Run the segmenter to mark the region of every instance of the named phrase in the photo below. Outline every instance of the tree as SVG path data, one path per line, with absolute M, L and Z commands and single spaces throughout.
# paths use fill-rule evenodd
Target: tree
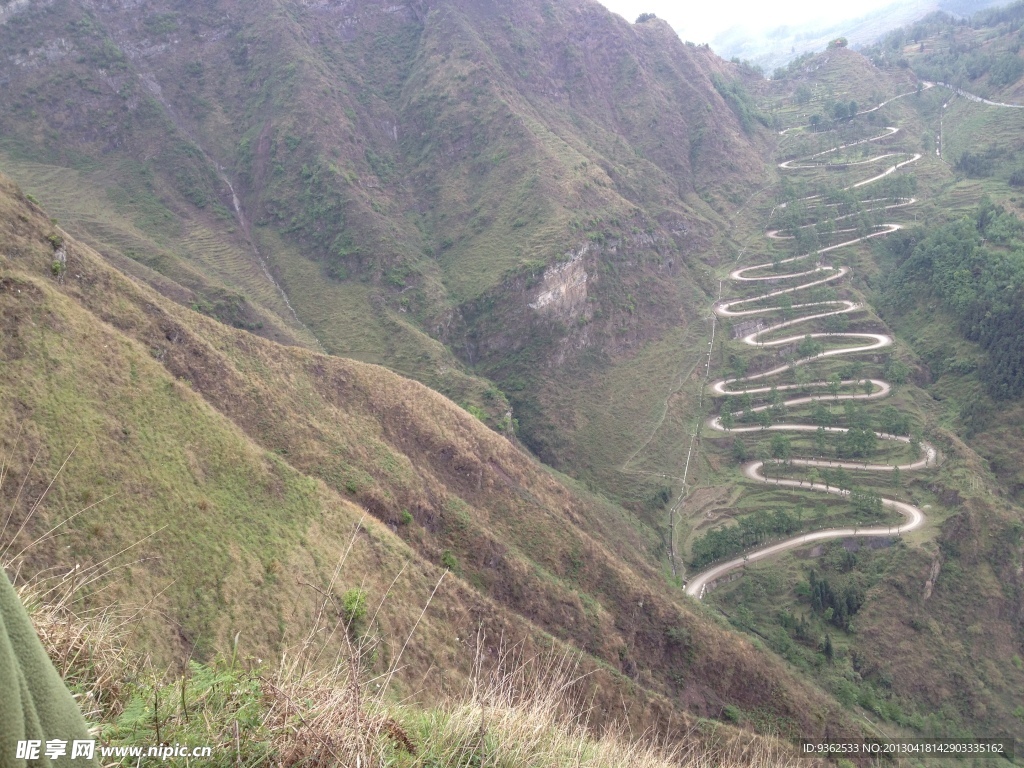
M 826 433 L 823 427 L 819 426 L 815 433 L 814 442 L 817 455 L 822 456 L 825 454 L 828 446 Z
M 834 484 L 839 488 L 845 490 L 849 490 L 851 486 L 850 478 L 847 472 L 842 468 L 837 468 L 834 473 Z
M 640 24 L 657 18 L 656 14 L 652 13 L 641 13 L 637 18 L 635 23 Z
M 723 427 L 727 430 L 731 430 L 734 425 L 734 417 L 733 413 L 729 410 L 725 410 L 722 414 L 721 419 L 721 423 Z
M 816 401 L 812 409 L 811 420 L 816 424 L 823 426 L 827 426 L 831 424 L 833 420 L 833 416 L 830 410 L 820 401 Z
M 734 438 L 732 445 L 732 454 L 734 459 L 741 464 L 749 460 L 749 454 L 745 445 L 739 438 Z
M 783 435 L 779 434 L 772 437 L 770 443 L 770 449 L 771 457 L 777 459 L 784 461 L 788 461 L 791 456 L 791 445 L 789 439 Z
M 793 302 L 792 297 L 787 294 L 779 298 L 779 306 L 782 311 L 783 317 L 788 320 L 792 317 Z
M 841 385 L 841 380 L 838 374 L 832 374 L 828 380 L 828 388 L 833 397 L 837 399 Z
M 832 666 L 834 659 L 834 650 L 830 634 L 826 633 L 824 647 L 824 654 L 827 661 Z M 831 619 L 830 615 L 829 619 Z
M 881 498 L 876 494 L 856 489 L 852 491 L 850 496 L 852 504 L 859 517 L 869 519 L 877 517 L 882 512 L 882 505 Z
M 910 417 L 900 412 L 892 406 L 888 404 L 882 411 L 879 417 L 879 424 L 882 431 L 894 435 L 905 435 L 909 434 L 910 426 Z
M 840 454 L 845 457 L 861 458 L 869 456 L 875 451 L 877 438 L 872 430 L 855 427 L 850 427 L 842 437 Z
M 810 334 L 807 334 L 799 344 L 797 349 L 799 356 L 806 358 L 813 357 L 819 354 L 823 349 L 823 345 L 815 340 Z
M 903 362 L 896 360 L 890 360 L 886 368 L 886 376 L 891 383 L 896 386 L 906 383 L 910 372 L 909 367 Z
M 769 478 L 769 472 L 772 455 L 770 446 L 766 443 L 760 443 L 757 447 L 757 458 L 762 464 L 762 471 L 765 477 Z

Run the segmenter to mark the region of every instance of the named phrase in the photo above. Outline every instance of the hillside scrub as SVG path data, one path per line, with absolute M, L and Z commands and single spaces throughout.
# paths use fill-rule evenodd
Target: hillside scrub
M 667 25 L 644 13 L 634 26 L 590 0 L 496 4 L 467 0 L 430 6 L 288 2 L 208 3 L 201 7 L 157 0 L 144 8 L 20 2 L 0 29 L 0 53 L 30 58 L 32 65 L 11 69 L 9 108 L 0 112 L 3 167 L 59 212 L 65 227 L 184 305 L 266 337 L 390 367 L 484 413 L 493 427 L 510 411 L 504 396 L 488 399 L 483 374 L 512 396 L 523 439 L 550 463 L 570 452 L 598 454 L 604 445 L 564 416 L 563 392 L 572 393 L 571 411 L 598 412 L 596 386 L 578 386 L 579 369 L 551 381 L 588 354 L 598 378 L 687 323 L 698 263 L 710 249 L 714 218 L 733 207 L 765 170 L 757 149 L 769 137 L 754 98 L 710 49 L 684 45 Z M 518 275 L 542 272 L 585 244 L 594 243 L 579 301 L 540 311 Z M 604 492 L 621 492 L 612 461 L 600 456 Z M 643 440 L 641 425 L 616 426 L 615 444 Z M 645 376 L 629 370 L 631 388 Z M 110 88 L 110 71 L 124 80 Z
M 999 399 L 1019 398 L 1024 392 L 1024 349 L 1016 339 L 1024 320 L 1024 227 L 1018 218 L 1001 207 L 986 201 L 968 218 L 893 241 L 892 251 L 896 258 L 896 265 L 883 300 L 897 311 L 906 295 L 939 296 L 953 314 L 964 337 L 979 344 L 987 355 L 979 370 L 979 377 L 992 397 Z
M 1024 3 L 1016 2 L 1004 6 L 980 10 L 968 18 L 958 18 L 943 12 L 935 12 L 915 23 L 887 33 L 882 41 L 868 49 L 867 53 L 878 64 L 893 66 L 909 66 L 919 78 L 986 93 L 1014 84 L 1024 73 L 1024 59 L 1020 58 L 1021 30 L 1024 25 Z

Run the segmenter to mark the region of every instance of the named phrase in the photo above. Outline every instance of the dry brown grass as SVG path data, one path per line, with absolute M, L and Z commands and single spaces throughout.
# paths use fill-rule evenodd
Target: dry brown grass
M 85 617 L 75 611 L 75 579 L 33 579 L 19 590 L 48 653 L 70 686 L 76 689 L 87 716 L 118 746 L 156 743 L 153 731 L 114 725 L 133 701 L 168 701 L 171 709 L 158 705 L 164 743 L 213 744 L 215 764 L 231 765 L 305 766 L 309 768 L 340 766 L 423 768 L 462 768 L 476 766 L 610 768 L 629 765 L 644 768 L 756 768 L 798 764 L 791 745 L 711 723 L 689 726 L 685 732 L 656 740 L 652 734 L 630 735 L 628 725 L 606 727 L 599 735 L 588 727 L 588 679 L 581 673 L 577 656 L 552 654 L 524 659 L 519 648 L 506 649 L 493 663 L 488 663 L 483 638 L 478 638 L 473 677 L 462 693 L 427 707 L 400 702 L 388 695 L 386 681 L 401 662 L 400 655 L 385 676 L 367 674 L 378 641 L 350 641 L 347 652 L 325 667 L 317 664 L 325 648 L 305 643 L 273 669 L 258 665 L 246 670 L 237 660 L 192 668 L 196 675 L 216 677 L 216 685 L 200 689 L 182 679 L 156 682 L 157 673 L 124 648 L 124 624 L 107 613 Z M 227 691 L 218 696 L 217 683 Z
M 410 765 L 580 766 L 606 768 L 617 766 L 643 766 L 651 768 L 722 766 L 785 766 L 797 764 L 792 747 L 766 738 L 719 727 L 713 723 L 691 724 L 679 732 L 658 737 L 651 733 L 631 734 L 628 722 L 614 722 L 597 734 L 587 725 L 590 711 L 587 682 L 574 657 L 548 655 L 524 660 L 514 649 L 503 654 L 488 670 L 479 656 L 471 687 L 460 697 L 422 715 L 420 733 L 431 735 L 423 751 L 430 756 Z
M 108 610 L 87 612 L 82 608 L 78 591 L 82 581 L 76 581 L 75 573 L 50 576 L 39 575 L 19 585 L 16 591 L 29 612 L 40 639 L 59 673 L 73 692 L 87 720 L 94 721 L 118 716 L 139 666 L 139 657 L 128 650 L 125 643 L 131 625 Z M 4 570 L 14 570 L 8 562 Z
M 400 700 L 388 690 L 419 627 L 418 619 L 383 672 L 375 660 L 388 638 L 358 631 L 354 619 L 332 610 L 331 590 L 317 603 L 307 636 L 273 668 L 257 660 L 239 661 L 236 646 L 230 658 L 191 666 L 189 676 L 179 677 L 154 669 L 149 659 L 130 651 L 127 644 L 140 611 L 119 615 L 111 610 L 84 610 L 83 591 L 111 572 L 106 562 L 90 568 L 18 578 L 21 562 L 4 561 L 3 566 L 21 581 L 20 596 L 49 655 L 102 739 L 114 746 L 184 743 L 212 745 L 215 764 L 232 765 L 403 767 L 460 768 L 471 766 L 568 766 L 602 768 L 627 765 L 653 768 L 723 766 L 775 766 L 796 763 L 792 746 L 709 722 L 690 722 L 682 734 L 631 734 L 628 727 L 602 716 L 607 725 L 599 734 L 589 725 L 595 704 L 594 683 L 577 653 L 549 651 L 527 657 L 524 645 L 501 642 L 495 659 L 482 630 L 477 633 L 472 671 L 462 692 L 425 706 Z M 330 587 L 339 581 L 362 527 L 361 520 L 335 566 Z M 419 613 L 422 619 L 445 578 L 443 574 Z M 332 640 L 341 637 L 341 650 L 331 659 Z

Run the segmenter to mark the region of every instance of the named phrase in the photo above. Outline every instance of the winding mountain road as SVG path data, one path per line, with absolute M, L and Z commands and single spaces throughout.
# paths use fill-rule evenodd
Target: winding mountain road
M 811 390 L 835 387 L 834 382 L 818 381 L 802 384 L 786 384 L 773 387 L 760 385 L 761 381 L 822 358 L 863 353 L 887 347 L 894 342 L 888 334 L 860 332 L 836 332 L 803 334 L 768 340 L 763 339 L 777 331 L 832 316 L 861 311 L 864 305 L 850 300 L 831 300 L 789 305 L 793 312 L 807 311 L 803 316 L 764 326 L 740 339 L 744 344 L 762 349 L 790 345 L 805 338 L 856 341 L 854 345 L 834 348 L 752 375 L 718 380 L 709 385 L 715 396 L 763 395 L 771 391 Z M 746 305 L 821 286 L 851 273 L 850 267 L 822 265 L 822 256 L 870 239 L 899 231 L 900 224 L 882 224 L 877 231 L 799 256 L 735 269 L 728 278 L 737 283 L 783 284 L 808 277 L 801 283 L 772 290 L 748 298 L 716 302 L 713 310 L 718 317 L 739 317 L 780 312 L 782 305 L 742 309 Z M 882 498 L 882 506 L 899 512 L 906 522 L 896 526 L 834 528 L 801 534 L 746 553 L 691 576 L 685 591 L 700 600 L 718 579 L 746 565 L 816 541 L 849 537 L 891 536 L 916 529 L 926 521 L 923 511 L 914 505 L 894 499 Z M 790 466 L 836 468 L 874 472 L 913 471 L 935 466 L 939 455 L 932 445 L 920 443 L 921 458 L 895 465 L 814 458 L 791 459 Z M 784 406 L 796 406 L 818 401 L 875 400 L 889 396 L 892 385 L 880 379 L 841 380 L 840 388 L 858 388 L 869 391 L 811 394 L 782 401 Z M 764 472 L 764 462 L 756 461 L 744 465 L 742 472 L 748 480 L 784 487 L 849 496 L 851 491 L 807 479 L 769 478 Z M 899 157 L 907 157 L 874 176 L 846 187 L 843 192 L 867 186 L 922 158 L 921 154 L 889 151 L 854 163 L 835 163 L 831 167 L 865 165 Z M 829 164 L 814 160 L 849 147 L 880 141 L 896 134 L 899 128 L 889 126 L 877 136 L 778 164 L 781 170 L 828 168 Z M 714 430 L 741 433 L 769 431 L 805 433 L 818 431 L 818 424 L 782 423 L 769 426 L 724 426 L 720 416 L 709 419 L 708 426 Z M 911 444 L 910 437 L 875 432 L 877 439 Z M 788 263 L 798 270 L 785 274 L 756 274 Z M 904 207 L 917 201 L 912 198 L 900 198 L 882 209 Z M 825 427 L 827 433 L 846 433 L 847 427 Z M 777 231 L 767 231 L 768 238 L 784 239 Z M 769 409 L 770 404 L 748 409 L 753 413 Z M 820 195 L 803 198 L 803 202 L 820 199 Z M 889 101 L 859 113 L 872 112 Z M 797 266 L 800 262 L 810 263 L 806 270 Z M 870 199 L 860 203 L 880 202 Z

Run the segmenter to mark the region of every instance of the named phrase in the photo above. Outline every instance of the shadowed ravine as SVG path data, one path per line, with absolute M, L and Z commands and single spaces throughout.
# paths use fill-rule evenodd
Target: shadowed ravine
M 808 338 L 832 341 L 849 338 L 853 345 L 834 348 L 752 375 L 715 381 L 709 385 L 714 396 L 729 397 L 769 393 L 774 388 L 766 381 L 789 370 L 823 358 L 864 353 L 890 346 L 894 341 L 888 334 L 859 332 L 833 332 L 801 334 L 765 341 L 761 339 L 775 332 L 831 316 L 860 312 L 864 306 L 851 300 L 830 300 L 795 304 L 787 308 L 804 315 L 769 325 L 741 338 L 745 345 L 762 348 L 790 345 Z M 822 257 L 867 239 L 886 235 L 901 229 L 900 224 L 881 224 L 875 232 L 798 256 L 736 269 L 728 277 L 735 283 L 763 282 L 768 290 L 750 298 L 716 302 L 713 310 L 718 317 L 741 317 L 781 312 L 783 305 L 743 309 L 747 305 L 811 289 L 840 279 L 851 272 L 850 268 L 822 264 Z M 694 575 L 687 581 L 686 592 L 700 599 L 715 581 L 733 570 L 811 542 L 856 536 L 891 536 L 916 529 L 926 521 L 921 508 L 883 496 L 882 506 L 899 512 L 906 520 L 898 526 L 832 528 L 798 535 L 745 553 Z M 921 458 L 902 464 L 882 464 L 863 461 L 791 458 L 790 466 L 814 468 L 818 467 L 883 472 L 920 470 L 935 465 L 938 454 L 932 445 L 921 442 Z M 787 408 L 817 401 L 876 400 L 889 396 L 892 386 L 883 379 L 867 379 L 841 381 L 842 388 L 856 387 L 859 391 L 800 396 L 781 402 Z M 848 496 L 851 492 L 828 484 L 801 479 L 769 478 L 763 473 L 764 461 L 745 463 L 742 474 L 750 480 L 782 486 Z M 901 158 L 882 172 L 846 187 L 843 191 L 865 187 L 922 158 L 920 154 L 888 151 L 855 163 L 840 164 L 850 167 Z M 827 167 L 824 158 L 844 148 L 888 138 L 899 130 L 888 126 L 877 136 L 778 164 L 781 171 Z M 714 430 L 736 433 L 770 431 L 816 433 L 819 425 L 802 423 L 724 427 L 721 417 L 713 417 L 707 424 Z M 825 389 L 831 385 L 829 381 L 814 381 L 803 384 L 787 384 L 774 387 L 776 391 Z M 895 203 L 874 210 L 885 210 L 913 205 L 914 198 L 897 198 Z M 910 443 L 909 437 L 874 432 L 880 440 Z M 763 274 L 777 265 L 793 265 L 797 270 L 786 274 Z M 773 406 L 767 404 L 748 409 L 751 414 L 764 411 Z M 825 427 L 827 433 L 846 433 L 846 427 Z M 772 229 L 766 236 L 779 240 L 787 237 Z M 820 194 L 802 199 L 804 203 L 820 199 Z M 861 205 L 881 200 L 865 199 Z

